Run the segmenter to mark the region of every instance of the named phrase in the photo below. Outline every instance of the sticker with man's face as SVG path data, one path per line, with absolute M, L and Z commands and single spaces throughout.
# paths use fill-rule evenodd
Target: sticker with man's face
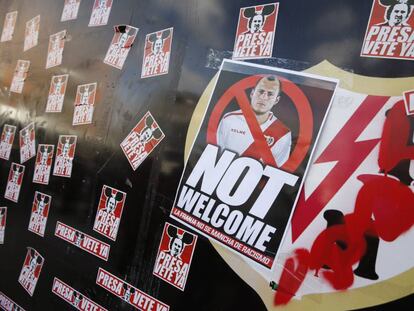
M 144 53 L 141 76 L 141 78 L 146 78 L 166 74 L 168 74 L 171 53 L 171 49 L 173 36 L 173 28 L 169 28 L 157 32 L 151 33 L 146 35 Z
M 114 27 L 115 32 L 113 38 L 109 47 L 106 55 L 103 62 L 121 70 L 135 39 L 139 29 L 128 25 L 119 25 Z
M 19 133 L 19 137 L 20 157 L 20 163 L 22 164 L 36 155 L 35 140 L 35 127 L 34 122 L 32 122 L 22 129 Z
M 49 41 L 47 57 L 46 64 L 46 69 L 56 66 L 60 65 L 62 63 L 63 53 L 65 43 L 66 35 L 66 30 L 64 30 L 49 36 Z
M 132 168 L 136 170 L 138 167 L 155 148 L 162 140 L 165 136 L 161 129 L 149 111 L 144 116 L 132 130 L 120 145 Z
M 6 310 L 9 311 L 26 311 L 21 307 L 15 302 L 10 298 L 0 291 L 0 309 Z
M 47 185 L 49 184 L 50 174 L 51 170 L 54 151 L 54 145 L 39 144 L 36 158 L 33 178 L 33 182 L 36 183 Z
M 53 174 L 55 176 L 65 177 L 70 178 L 72 173 L 73 163 L 75 153 L 77 138 L 77 136 L 73 135 L 60 135 L 58 141 L 54 167 Z
M 11 93 L 12 92 L 21 94 L 22 93 L 25 81 L 26 80 L 30 65 L 30 61 L 26 60 L 18 60 L 17 63 L 13 77 L 10 88 Z
M 414 4 L 414 0 L 373 0 L 373 4 L 362 47 L 361 56 L 365 57 L 384 58 L 399 59 L 414 60 L 414 46 L 413 42 L 414 30 L 414 17 L 412 13 Z
M 77 17 L 80 4 L 81 0 L 65 0 L 63 9 L 61 17 L 61 22 L 72 20 L 76 19 Z
M 153 274 L 158 277 L 183 291 L 185 287 L 187 278 L 189 272 L 192 259 L 197 240 L 197 236 L 173 225 L 169 223 L 165 223 L 162 238 L 159 247 L 157 258 L 154 267 Z
M 88 124 L 92 123 L 94 108 L 95 99 L 96 95 L 97 83 L 91 83 L 78 86 L 75 100 L 74 105 L 74 111 L 72 125 L 81 125 Z
M 260 5 L 256 6 L 246 7 L 240 9 L 239 17 L 234 46 L 233 59 L 245 59 L 268 58 L 272 56 L 273 46 L 276 26 L 278 13 L 279 3 L 272 3 L 270 4 Z
M 114 241 L 116 240 L 117 235 L 119 227 L 126 198 L 126 193 L 111 187 L 104 185 L 102 189 L 93 229 L 94 230 L 99 233 Z
M 0 139 L 0 158 L 4 159 L 5 160 L 9 160 L 12 147 L 14 140 L 16 130 L 16 126 L 5 124 L 3 127 L 2 133 Z
M 44 237 L 45 230 L 49 213 L 51 202 L 52 197 L 46 194 L 36 191 L 33 201 L 29 225 L 28 230 L 42 237 Z
M 23 179 L 25 168 L 25 166 L 21 165 L 18 164 L 13 162 L 11 165 L 8 177 L 8 179 L 4 196 L 7 199 L 12 201 L 16 203 L 18 202 L 19 195 Z
M 61 112 L 63 106 L 65 94 L 67 86 L 68 78 L 69 74 L 64 74 L 66 75 L 61 75 L 53 76 L 51 80 L 46 108 L 46 112 Z
M 38 43 L 39 32 L 40 24 L 40 15 L 37 15 L 37 16 L 33 18 L 26 23 L 25 33 L 24 46 L 24 51 L 26 51 L 33 47 L 35 47 Z
M 6 14 L 4 22 L 3 30 L 1 36 L 0 42 L 4 42 L 12 40 L 16 22 L 17 19 L 18 11 L 14 11 Z
M 113 0 L 95 0 L 92 11 L 88 27 L 98 26 L 102 26 L 107 24 L 109 19 L 111 8 L 112 8 Z
M 0 244 L 4 244 L 5 234 L 6 225 L 7 211 L 7 207 L 0 207 Z
M 21 285 L 27 292 L 31 296 L 33 296 L 44 262 L 44 258 L 34 249 L 29 246 L 18 281 Z

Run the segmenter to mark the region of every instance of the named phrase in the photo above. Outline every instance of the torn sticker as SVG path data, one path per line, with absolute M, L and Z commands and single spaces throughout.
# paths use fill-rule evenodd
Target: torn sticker
M 19 136 L 20 158 L 20 163 L 22 164 L 32 158 L 36 155 L 35 140 L 35 127 L 34 122 L 32 122 L 19 131 Z
M 40 15 L 37 15 L 37 16 L 33 18 L 26 23 L 25 33 L 24 46 L 24 51 L 26 51 L 34 47 L 38 44 L 39 31 L 40 25 Z
M 18 60 L 17 63 L 13 77 L 10 88 L 10 91 L 16 93 L 22 93 L 24 85 L 30 65 L 30 61 L 26 60 Z
M 0 40 L 0 42 L 4 42 L 12 40 L 16 22 L 18 13 L 18 11 L 15 11 L 7 13 L 5 19 L 2 34 Z
M 66 30 L 64 30 L 59 32 L 52 35 L 50 35 L 49 40 L 48 50 L 46 64 L 46 69 L 56 66 L 60 65 L 62 63 L 63 53 L 65 43 L 66 35 Z
M 119 25 L 114 27 L 115 32 L 112 40 L 105 57 L 104 62 L 105 63 L 121 70 L 135 39 L 139 29 L 128 25 Z

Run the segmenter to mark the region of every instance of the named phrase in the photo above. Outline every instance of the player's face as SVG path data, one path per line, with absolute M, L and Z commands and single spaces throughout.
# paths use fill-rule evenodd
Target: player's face
M 260 31 L 263 23 L 263 16 L 261 15 L 255 15 L 252 20 L 251 27 L 250 31 L 252 32 L 256 32 Z
M 279 85 L 278 81 L 270 81 L 266 79 L 259 80 L 259 82 L 251 93 L 251 105 L 253 110 L 257 115 L 261 115 L 269 112 L 276 103 L 278 103 L 280 96 L 278 96 L 279 92 Z
M 406 4 L 398 4 L 394 6 L 390 15 L 389 23 L 396 25 L 399 25 L 404 22 L 408 19 L 408 5 Z

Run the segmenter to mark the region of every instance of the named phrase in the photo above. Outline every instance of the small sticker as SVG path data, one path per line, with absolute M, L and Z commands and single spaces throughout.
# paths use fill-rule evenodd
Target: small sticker
M 60 65 L 62 63 L 63 53 L 65 43 L 66 35 L 66 30 L 64 30 L 49 36 L 49 41 L 47 57 L 46 65 L 46 69 L 56 66 Z
M 53 173 L 54 176 L 57 176 L 70 178 L 72 173 L 73 163 L 75 153 L 77 138 L 77 136 L 73 135 L 60 135 L 59 138 L 57 148 L 54 168 Z
M 2 33 L 1 37 L 0 42 L 4 42 L 12 40 L 15 26 L 17 18 L 18 12 L 19 11 L 15 11 L 7 13 L 5 19 Z
M 16 126 L 5 124 L 1 135 L 0 144 L 0 158 L 4 159 L 5 160 L 9 160 L 12 147 L 14 140 L 16 130 Z
M 33 182 L 36 183 L 48 185 L 49 183 L 51 169 L 54 150 L 54 145 L 39 144 L 36 158 L 35 167 L 33 178 Z
M 97 257 L 106 261 L 108 260 L 110 249 L 110 245 L 94 238 L 80 231 L 60 222 L 57 222 L 55 232 L 55 236 L 60 238 L 81 249 Z
M 39 31 L 40 25 L 40 15 L 37 15 L 37 16 L 33 18 L 26 23 L 25 33 L 24 46 L 24 51 L 26 51 L 34 47 L 38 44 Z
M 51 80 L 46 108 L 46 112 L 61 112 L 63 106 L 65 94 L 67 86 L 68 78 L 69 74 L 64 74 L 66 75 L 61 75 L 53 76 Z
M 99 268 L 96 281 L 96 284 L 100 286 L 119 298 L 125 301 L 134 307 L 140 310 L 145 311 L 157 310 L 158 311 L 168 311 L 170 307 L 166 304 L 156 299 L 119 278 L 103 269 Z
M 119 25 L 114 27 L 115 32 L 112 40 L 105 57 L 104 62 L 105 63 L 121 70 L 135 39 L 139 29 L 128 25 Z
M 19 195 L 21 187 L 25 169 L 25 166 L 12 162 L 10 169 L 4 197 L 16 203 L 18 202 Z
M 94 230 L 99 233 L 114 241 L 116 240 L 117 235 L 119 227 L 126 198 L 126 193 L 111 187 L 104 185 L 102 189 L 93 229 Z
M 279 3 L 272 3 L 270 4 L 246 7 L 240 9 L 239 17 L 234 46 L 233 59 L 247 59 L 268 58 L 272 56 L 275 31 L 278 13 Z
M 35 140 L 35 127 L 34 122 L 32 122 L 22 129 L 19 133 L 20 158 L 20 163 L 22 164 L 36 155 Z
M 92 123 L 96 93 L 97 83 L 91 83 L 78 86 L 74 105 L 74 109 L 73 120 L 72 125 L 81 125 L 88 124 Z
M 78 310 L 83 311 L 108 311 L 98 304 L 65 283 L 59 279 L 55 277 L 52 287 L 52 292 L 67 302 L 72 306 Z
M 154 267 L 153 274 L 158 277 L 183 291 L 185 287 L 193 255 L 197 240 L 197 236 L 166 222 L 164 229 L 158 252 L 157 258 Z
M 33 296 L 44 262 L 44 258 L 34 249 L 28 246 L 28 250 L 26 256 L 18 281 L 22 286 L 26 290 L 30 296 Z
M 26 311 L 11 299 L 5 295 L 5 294 L 0 291 L 0 308 L 1 308 L 8 311 Z
M 144 52 L 143 63 L 142 67 L 141 78 L 146 78 L 166 74 L 168 75 L 171 52 L 172 41 L 173 35 L 173 28 L 169 28 L 157 32 L 151 33 L 146 35 Z
M 131 131 L 128 135 L 123 141 L 120 146 L 134 171 L 138 168 L 138 167 L 147 157 L 163 139 L 165 136 L 164 134 L 155 120 L 149 111 L 145 115 Z
M 76 19 L 78 14 L 80 4 L 81 0 L 65 0 L 63 9 L 61 17 L 61 22 L 72 20 Z
M 30 66 L 30 61 L 24 60 L 18 60 L 15 70 L 10 88 L 11 93 L 12 92 L 21 94 L 23 90 L 25 79 L 26 81 L 28 71 Z
M 33 202 L 28 230 L 42 237 L 44 237 L 45 230 L 49 213 L 51 202 L 52 197 L 46 194 L 36 191 Z
M 95 0 L 92 11 L 91 17 L 89 23 L 88 27 L 97 26 L 102 26 L 107 24 L 109 19 L 109 17 L 113 2 L 112 0 Z
M 4 244 L 5 234 L 6 225 L 7 211 L 7 207 L 0 207 L 0 244 Z

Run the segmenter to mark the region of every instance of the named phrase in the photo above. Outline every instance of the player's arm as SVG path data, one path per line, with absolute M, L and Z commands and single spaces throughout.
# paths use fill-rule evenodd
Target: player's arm
M 289 132 L 286 134 L 276 142 L 272 149 L 272 152 L 275 157 L 276 163 L 278 167 L 281 167 L 288 159 L 290 154 L 291 146 L 291 132 Z

